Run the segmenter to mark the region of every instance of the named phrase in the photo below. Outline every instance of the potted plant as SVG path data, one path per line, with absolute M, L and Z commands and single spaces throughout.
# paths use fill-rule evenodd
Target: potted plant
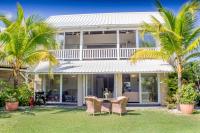
M 14 111 L 18 109 L 19 103 L 17 99 L 18 98 L 16 98 L 13 96 L 8 96 L 5 101 L 5 109 L 8 111 Z
M 188 83 L 190 84 L 184 84 L 180 90 L 178 92 L 179 97 L 178 101 L 180 104 L 180 109 L 182 113 L 187 114 L 191 114 L 193 113 L 195 100 L 197 99 L 198 94 L 195 88 L 193 87 L 196 86 L 192 83 Z
M 13 86 L 12 87 L 9 83 L 2 81 L 0 81 L 1 93 L 1 97 L 5 104 L 5 108 L 8 112 L 9 111 L 17 110 L 18 108 L 19 103 L 17 97 L 18 96 L 17 93 L 17 89 L 14 89 Z

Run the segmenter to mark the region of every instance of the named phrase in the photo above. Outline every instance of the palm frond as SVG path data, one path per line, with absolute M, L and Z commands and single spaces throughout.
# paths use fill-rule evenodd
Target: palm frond
M 0 16 L 0 21 L 4 23 L 3 24 L 7 27 L 9 27 L 10 26 L 12 22 L 7 18 L 5 17 L 7 16 L 1 15 Z
M 175 27 L 175 20 L 176 18 L 173 12 L 168 10 L 163 7 L 159 0 L 156 0 L 156 6 L 160 14 L 164 20 L 165 24 L 169 29 L 173 31 Z
M 161 51 L 149 50 L 139 50 L 137 51 L 132 55 L 130 59 L 132 63 L 133 62 L 134 63 L 139 60 L 152 59 L 157 59 L 168 60 L 169 58 L 169 56 Z
M 190 43 L 185 51 L 187 52 L 191 52 L 200 46 L 200 37 L 197 38 Z
M 191 41 L 200 36 L 200 27 L 199 27 L 195 29 L 194 30 L 191 35 L 187 38 L 186 43 L 188 43 L 188 45 Z
M 24 20 L 24 12 L 22 7 L 18 2 L 17 5 L 17 18 L 16 22 L 20 23 L 21 24 Z
M 186 61 L 191 60 L 189 59 L 193 59 L 199 57 L 200 57 L 200 52 L 196 52 L 191 54 L 186 57 L 185 58 Z
M 28 63 L 26 64 L 31 64 L 31 65 L 39 63 L 41 61 L 46 61 L 44 60 L 48 61 L 46 60 L 50 61 L 50 63 L 55 65 L 56 64 L 58 63 L 57 59 L 53 56 L 55 55 L 52 55 L 49 51 L 43 50 L 37 50 L 39 51 L 35 51 L 26 57 L 24 58 L 24 62 Z

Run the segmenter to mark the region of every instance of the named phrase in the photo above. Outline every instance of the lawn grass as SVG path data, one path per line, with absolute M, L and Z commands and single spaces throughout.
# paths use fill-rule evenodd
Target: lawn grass
M 10 113 L 2 112 L 0 114 L 0 133 L 200 133 L 200 111 L 190 116 L 182 115 L 178 115 L 172 114 L 163 109 L 147 110 L 139 110 L 129 111 L 127 115 L 120 117 L 117 115 L 103 115 L 91 116 L 87 115 L 83 109 L 75 109 L 53 108 L 42 108 L 38 109 L 35 109 L 29 112 L 19 111 Z

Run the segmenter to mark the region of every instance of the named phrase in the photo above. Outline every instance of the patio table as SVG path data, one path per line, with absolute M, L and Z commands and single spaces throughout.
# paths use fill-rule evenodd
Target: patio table
M 100 101 L 102 101 L 101 111 L 104 112 L 108 112 L 110 114 L 112 106 L 112 103 L 111 102 L 116 99 L 114 98 L 99 98 Z

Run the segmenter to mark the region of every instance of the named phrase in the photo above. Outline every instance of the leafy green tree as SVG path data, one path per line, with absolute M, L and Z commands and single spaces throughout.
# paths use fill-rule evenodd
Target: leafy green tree
M 200 53 L 198 53 L 197 49 L 200 44 L 200 26 L 197 25 L 197 14 L 199 13 L 200 7 L 200 1 L 198 0 L 193 0 L 186 3 L 182 6 L 177 14 L 173 13 L 172 11 L 167 9 L 163 7 L 159 1 L 156 2 L 157 9 L 160 14 L 161 18 L 162 16 L 162 21 L 159 20 L 153 16 L 152 17 L 152 23 L 150 24 L 144 22 L 141 27 L 143 29 L 142 32 L 143 36 L 145 32 L 146 33 L 149 33 L 156 39 L 160 42 L 160 50 L 156 51 L 150 50 L 145 50 L 145 49 L 137 51 L 134 55 L 133 54 L 130 61 L 135 62 L 139 60 L 150 59 L 162 59 L 166 61 L 172 61 L 170 62 L 174 67 L 178 74 L 178 88 L 181 88 L 182 84 L 182 77 L 183 67 L 186 62 L 190 59 L 196 57 L 200 55 Z
M 15 20 L 11 20 L 7 18 L 3 15 L 0 16 L 0 21 L 4 23 L 5 27 L 6 27 L 4 31 L 0 33 L 0 61 L 5 62 L 6 62 L 11 66 L 13 70 L 14 88 L 18 88 L 17 87 L 19 83 L 19 80 L 21 68 L 27 67 L 31 67 L 36 64 L 43 60 L 47 60 L 49 61 L 51 65 L 52 65 L 58 62 L 55 58 L 48 50 L 56 47 L 56 42 L 54 38 L 55 34 L 55 29 L 48 25 L 44 20 L 39 17 L 35 15 L 30 16 L 26 18 L 25 18 L 23 9 L 20 4 L 17 4 L 17 13 L 16 18 Z

